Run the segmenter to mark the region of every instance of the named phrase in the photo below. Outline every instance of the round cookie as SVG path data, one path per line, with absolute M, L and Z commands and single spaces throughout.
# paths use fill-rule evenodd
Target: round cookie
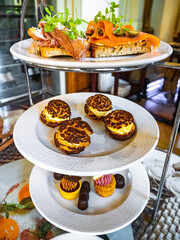
M 57 100 L 51 100 L 47 105 L 43 111 L 41 112 L 40 117 L 41 121 L 46 125 L 50 127 L 54 127 L 59 126 L 62 121 L 69 120 L 69 119 L 71 115 L 71 111 L 69 105 L 65 102 L 59 99 L 55 99 Z
M 128 139 L 134 135 L 136 131 L 136 127 L 133 116 L 132 114 L 124 110 L 114 110 L 105 117 L 104 120 L 105 128 L 109 135 L 114 139 L 123 141 Z
M 54 135 L 54 142 L 56 146 L 57 147 L 62 151 L 68 154 L 75 154 L 79 153 L 89 146 L 90 142 L 91 142 L 90 137 L 90 136 L 93 132 L 93 131 L 87 122 L 83 121 L 80 117 L 76 118 L 73 118 L 73 119 L 62 122 L 58 129 L 58 130 Z
M 106 96 L 101 94 L 96 94 L 96 95 L 89 97 L 86 101 L 84 108 L 84 110 L 87 116 L 92 119 L 97 120 L 103 120 L 106 115 L 111 112 L 112 108 L 112 103 L 110 99 Z

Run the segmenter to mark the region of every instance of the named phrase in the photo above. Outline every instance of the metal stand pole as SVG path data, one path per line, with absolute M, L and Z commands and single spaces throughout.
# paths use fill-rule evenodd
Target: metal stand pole
M 159 190 L 158 191 L 157 198 L 155 203 L 153 216 L 152 218 L 153 222 L 156 218 L 157 213 L 159 205 L 160 199 L 162 192 L 166 176 L 166 175 L 168 168 L 170 160 L 170 158 L 173 148 L 176 137 L 178 131 L 180 120 L 180 103 L 179 101 L 174 123 L 170 140 L 168 148 L 167 153 L 163 170 L 160 182 Z
M 29 78 L 27 65 L 24 63 L 25 72 L 26 76 L 26 80 L 28 89 L 29 100 L 31 107 L 33 104 L 31 91 Z
M 24 38 L 24 22 L 26 10 L 28 2 L 28 0 L 24 0 L 21 13 L 20 22 L 20 40 L 22 41 Z M 29 100 L 31 107 L 33 104 L 31 91 L 29 77 L 28 73 L 28 69 L 26 63 L 23 62 L 25 70 L 26 78 L 27 85 L 28 91 Z

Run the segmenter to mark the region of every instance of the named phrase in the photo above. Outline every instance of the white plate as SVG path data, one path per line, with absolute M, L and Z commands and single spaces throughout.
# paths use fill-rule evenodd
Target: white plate
M 0 167 L 0 203 L 4 197 L 5 197 L 6 193 L 11 187 L 17 183 L 24 181 L 24 185 L 28 183 L 29 179 L 30 173 L 33 167 L 33 164 L 28 161 L 24 159 L 20 160 L 18 160 L 14 162 L 10 163 L 7 164 Z M 38 220 L 42 219 L 42 217 L 38 212 L 36 209 L 33 209 L 24 214 L 11 214 L 11 211 L 10 214 L 10 218 L 14 219 L 18 223 L 19 227 L 19 233 L 20 233 L 27 228 L 31 227 L 30 228 L 35 226 Z M 6 199 L 8 203 L 18 203 L 18 193 L 21 188 L 22 188 L 23 184 L 23 183 L 11 193 L 9 195 Z
M 44 66 L 50 66 L 68 68 L 82 68 L 80 69 L 96 68 L 94 69 L 103 68 L 130 67 L 150 64 L 162 60 L 166 58 L 170 55 L 172 54 L 172 50 L 171 46 L 164 42 L 161 42 L 160 46 L 159 46 L 158 50 L 154 50 L 149 53 L 147 53 L 136 55 L 123 56 L 119 57 L 103 58 L 98 58 L 96 59 L 92 58 L 88 58 L 81 62 L 75 60 L 71 57 L 62 57 L 44 58 L 37 55 L 28 53 L 28 51 L 30 48 L 32 44 L 32 39 L 27 39 L 14 44 L 10 49 L 10 52 L 16 57 L 28 63 L 36 64 L 40 64 Z
M 14 130 L 14 141 L 16 146 L 22 155 L 37 166 L 44 168 L 50 171 L 73 175 L 88 176 L 99 175 L 125 169 L 144 159 L 149 152 L 154 149 L 157 143 L 159 135 L 159 130 L 156 122 L 150 113 L 140 106 L 126 99 L 111 95 L 107 95 L 111 100 L 113 105 L 113 109 L 123 109 L 132 113 L 134 117 L 137 128 L 137 133 L 133 137 L 126 141 L 120 142 L 109 137 L 105 130 L 103 122 L 92 120 L 85 116 L 84 109 L 84 104 L 87 98 L 95 93 L 74 93 L 54 97 L 40 102 L 33 106 L 24 113 L 21 116 L 16 123 Z M 66 101 L 70 106 L 73 118 L 80 116 L 90 124 L 94 132 L 91 136 L 91 145 L 79 154 L 69 155 L 62 153 L 54 144 L 54 133 L 57 129 L 48 127 L 41 122 L 39 118 L 41 112 L 51 99 L 60 99 Z
M 160 181 L 164 165 L 166 157 L 166 153 L 163 152 L 158 150 L 155 150 L 151 152 L 151 153 L 143 162 L 143 164 L 149 176 L 159 181 Z M 180 161 L 180 156 L 177 155 L 172 153 L 170 159 L 169 166 L 167 170 L 165 184 L 166 188 L 170 190 L 171 192 L 177 196 L 180 196 L 180 172 L 175 170 L 173 167 L 173 165 L 179 163 Z
M 143 210 L 148 200 L 149 194 L 149 182 L 147 174 L 144 168 L 141 164 L 137 164 L 137 165 L 121 173 L 125 176 L 126 185 L 124 189 L 116 189 L 112 196 L 105 198 L 100 197 L 96 194 L 91 181 L 91 190 L 89 196 L 90 197 L 88 202 L 89 206 L 87 210 L 82 211 L 77 208 L 77 203 L 78 199 L 70 200 L 63 199 L 59 193 L 58 188 L 59 181 L 55 180 L 52 173 L 36 166 L 33 169 L 30 178 L 30 190 L 33 201 L 38 211 L 50 222 L 56 226 L 70 232 L 92 235 L 90 234 L 98 235 L 113 232 L 125 227 L 138 217 Z
M 101 240 L 103 239 L 97 236 L 92 236 L 94 235 L 90 236 L 86 236 L 86 239 L 84 239 L 84 235 L 75 234 L 71 233 L 67 233 L 60 235 L 52 239 L 53 240 Z

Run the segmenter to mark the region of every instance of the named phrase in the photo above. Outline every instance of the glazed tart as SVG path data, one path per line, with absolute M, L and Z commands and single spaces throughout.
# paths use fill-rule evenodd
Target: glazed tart
M 81 180 L 75 181 L 70 178 L 68 178 L 70 179 L 62 178 L 59 184 L 59 188 L 61 196 L 66 199 L 68 200 L 72 200 L 78 197 L 79 195 L 79 194 L 81 188 L 81 184 L 82 186 Z

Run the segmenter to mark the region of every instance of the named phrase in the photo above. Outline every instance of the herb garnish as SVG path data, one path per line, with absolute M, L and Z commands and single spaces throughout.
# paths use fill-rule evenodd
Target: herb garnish
M 13 192 L 19 185 L 19 183 L 18 183 L 14 185 L 8 190 L 8 191 L 5 196 L 0 203 L 0 213 L 5 213 L 5 216 L 8 220 L 9 216 L 9 212 L 14 210 L 17 209 L 22 209 L 20 210 L 24 209 L 29 210 L 34 208 L 34 205 L 30 197 L 25 198 L 21 200 L 20 204 L 16 203 L 7 203 L 6 199 L 12 191 Z
M 105 20 L 113 23 L 113 25 L 116 29 L 112 32 L 117 35 L 122 36 L 131 29 L 124 27 L 122 23 L 121 24 L 121 19 L 122 19 L 125 17 L 121 15 L 118 17 L 116 17 L 115 13 L 115 9 L 119 7 L 119 4 L 114 3 L 116 2 L 111 2 L 111 5 L 109 9 L 107 7 L 105 10 L 105 14 L 103 15 L 100 10 L 97 15 L 94 18 L 94 22 L 96 23 L 101 20 Z M 128 24 L 129 25 L 133 24 L 132 23 L 132 19 L 131 18 Z
M 29 210 L 34 208 L 34 204 L 32 202 L 31 198 L 29 197 L 24 199 L 19 203 L 21 204 L 15 203 L 8 203 L 4 200 L 1 204 L 0 202 L 0 213 L 5 213 L 5 216 L 8 220 L 9 216 L 9 211 L 12 211 L 16 209 L 20 209 L 20 210 L 24 209 Z
M 45 15 L 42 14 L 43 18 L 39 21 L 45 21 L 46 23 L 44 27 L 44 31 L 47 32 L 53 32 L 56 27 L 60 26 L 65 34 L 68 35 L 69 38 L 73 40 L 77 38 L 79 34 L 80 35 L 83 36 L 82 32 L 81 35 L 77 29 L 77 25 L 79 25 L 83 22 L 87 23 L 85 20 L 78 18 L 75 20 L 69 16 L 71 14 L 68 8 L 66 8 L 65 13 L 57 12 L 54 10 L 53 6 L 49 5 L 47 6 L 49 7 L 45 7 L 45 10 L 47 14 Z M 52 14 L 52 13 L 54 13 L 53 17 Z

